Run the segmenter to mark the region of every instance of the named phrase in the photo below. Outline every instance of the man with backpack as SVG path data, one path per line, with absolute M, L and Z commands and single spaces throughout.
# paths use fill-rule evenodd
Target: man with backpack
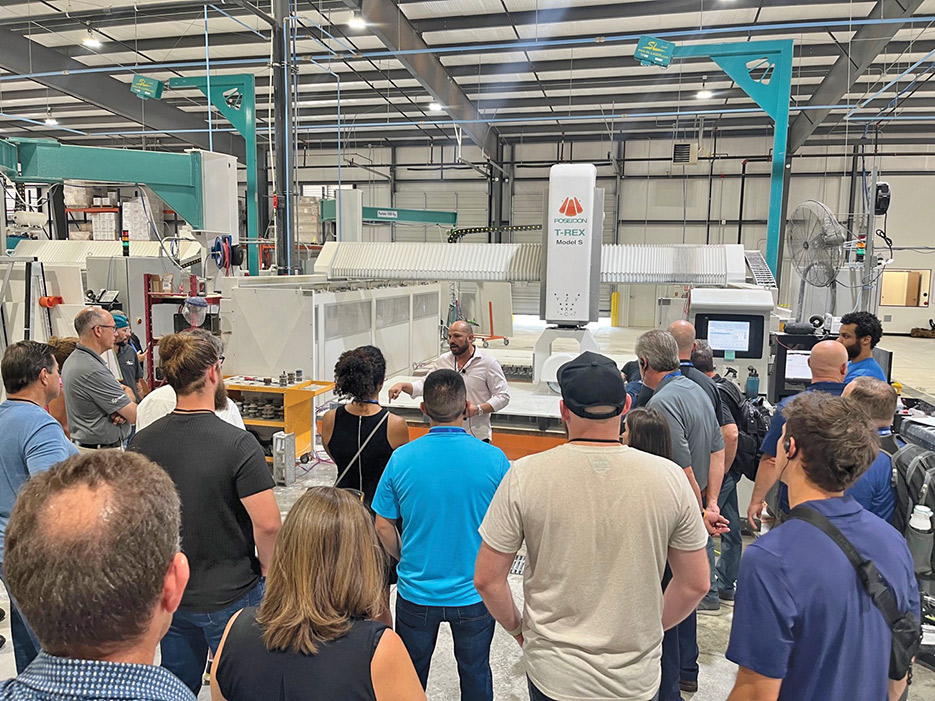
M 783 407 L 784 423 L 775 460 L 783 483 L 789 488 L 790 518 L 749 545 L 741 565 L 727 658 L 740 666 L 729 701 L 744 699 L 898 699 L 905 692 L 910 663 L 921 639 L 920 595 L 909 550 L 903 536 L 844 493 L 870 467 L 879 446 L 875 428 L 853 400 L 814 390 L 797 396 Z
M 715 372 L 713 352 L 707 341 L 698 340 L 691 357 L 694 367 L 714 381 L 724 406 L 730 413 L 738 429 L 738 448 L 732 464 L 727 467 L 719 495 L 718 504 L 722 515 L 730 522 L 729 531 L 720 536 L 720 556 L 714 569 L 715 582 L 705 599 L 714 603 L 732 605 L 735 597 L 735 588 L 742 551 L 742 526 L 738 507 L 737 485 L 743 475 L 755 480 L 759 446 L 769 426 L 767 417 L 754 407 L 752 402 L 743 396 L 736 384 Z

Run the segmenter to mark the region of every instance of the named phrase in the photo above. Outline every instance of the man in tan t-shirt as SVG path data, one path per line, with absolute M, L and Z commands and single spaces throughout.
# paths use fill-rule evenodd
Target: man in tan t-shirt
M 568 428 L 569 444 L 517 460 L 502 481 L 479 530 L 483 540 L 476 564 L 475 585 L 492 615 L 523 646 L 531 699 L 626 699 L 648 701 L 659 691 L 662 630 L 671 628 L 693 611 L 709 587 L 705 529 L 697 501 L 680 468 L 670 461 L 619 444 L 619 416 L 629 402 L 621 376 L 612 360 L 588 351 L 561 367 L 557 376 L 562 390 L 561 415 Z M 527 550 L 524 615 L 517 609 L 506 577 L 524 538 Z M 660 586 L 667 558 L 674 576 L 664 595 Z

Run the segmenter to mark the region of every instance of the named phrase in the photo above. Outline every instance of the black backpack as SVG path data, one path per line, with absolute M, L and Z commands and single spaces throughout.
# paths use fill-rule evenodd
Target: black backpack
M 738 429 L 738 445 L 735 459 L 730 469 L 754 482 L 762 453 L 761 448 L 763 440 L 770 426 L 772 415 L 762 396 L 751 400 L 744 396 L 733 382 L 725 378 L 720 378 L 717 383 L 719 391 L 731 398 L 730 406 L 739 406 L 739 416 L 734 416 Z
M 901 533 L 905 533 L 912 510 L 917 505 L 925 505 L 935 510 L 935 452 L 913 443 L 908 443 L 892 454 L 892 465 L 893 471 L 892 484 L 896 491 L 896 505 L 893 518 L 893 524 Z M 908 422 L 904 422 L 901 433 L 907 429 Z

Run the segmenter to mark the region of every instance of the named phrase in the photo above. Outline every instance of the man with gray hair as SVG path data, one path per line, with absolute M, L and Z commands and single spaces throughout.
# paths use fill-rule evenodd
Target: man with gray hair
M 188 560 L 180 551 L 180 501 L 173 482 L 161 468 L 141 456 L 108 449 L 76 455 L 29 480 L 22 489 L 6 530 L 5 568 L 11 590 L 43 646 L 36 660 L 17 677 L 0 684 L 0 699 L 42 701 L 133 699 L 143 701 L 194 701 L 194 695 L 169 671 L 153 665 L 155 648 L 167 630 L 189 578 Z
M 873 424 L 877 431 L 881 449 L 877 457 L 866 472 L 850 487 L 846 490 L 845 494 L 852 497 L 867 510 L 888 522 L 893 523 L 896 501 L 896 494 L 892 481 L 892 456 L 899 449 L 892 431 L 892 426 L 898 399 L 896 390 L 885 382 L 870 376 L 858 376 L 845 386 L 842 396 L 847 397 L 858 403 Z
M 672 460 L 682 468 L 693 490 L 710 537 L 727 531 L 728 522 L 722 516 L 717 502 L 724 473 L 724 442 L 712 404 L 703 389 L 681 372 L 677 341 L 668 331 L 652 330 L 641 335 L 637 341 L 636 352 L 644 384 L 654 392 L 646 407 L 660 410 L 669 426 Z M 697 617 L 694 612 L 672 631 L 667 633 L 663 643 L 663 669 L 660 701 L 678 701 L 681 690 L 696 691 L 698 674 Z M 708 537 L 709 562 L 713 553 L 713 541 Z
M 493 700 L 492 674 L 488 660 L 495 622 L 474 585 L 474 566 L 481 539 L 477 530 L 510 463 L 501 450 L 469 435 L 461 421 L 469 402 L 462 373 L 443 368 L 429 374 L 424 381 L 422 410 L 431 421 L 429 433 L 393 451 L 373 497 L 377 531 L 388 552 L 399 561 L 396 630 L 406 646 L 422 685 L 426 686 L 439 626 L 443 621 L 450 624 L 460 679 L 461 699 Z M 401 544 L 395 525 L 401 517 L 404 523 Z
M 120 447 L 130 434 L 131 425 L 136 422 L 137 405 L 117 380 L 103 359 L 103 354 L 112 350 L 115 344 L 116 324 L 113 315 L 99 307 L 86 307 L 76 317 L 74 323 L 79 339 L 76 349 L 62 367 L 62 380 L 71 437 L 79 449 L 88 450 Z

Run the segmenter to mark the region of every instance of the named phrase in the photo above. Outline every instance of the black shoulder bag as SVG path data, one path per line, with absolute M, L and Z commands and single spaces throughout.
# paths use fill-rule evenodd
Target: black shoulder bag
M 873 602 L 882 613 L 891 631 L 891 646 L 889 679 L 899 681 L 910 673 L 912 660 L 920 648 L 922 636 L 921 623 L 912 612 L 901 612 L 898 607 L 894 593 L 872 561 L 863 558 L 852 544 L 825 516 L 814 509 L 802 505 L 790 510 L 789 518 L 796 518 L 807 522 L 821 530 L 836 543 L 849 559 Z

